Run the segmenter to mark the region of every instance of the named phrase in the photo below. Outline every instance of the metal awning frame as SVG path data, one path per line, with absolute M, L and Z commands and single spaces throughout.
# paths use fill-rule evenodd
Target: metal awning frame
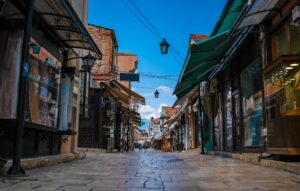
M 39 11 L 38 7 L 34 6 L 33 18 L 41 24 L 37 27 L 40 29 L 44 29 L 47 35 L 51 35 L 49 36 L 55 39 L 52 39 L 65 50 L 66 48 L 83 49 L 91 51 L 95 53 L 97 59 L 102 59 L 102 53 L 90 35 L 88 31 L 80 19 L 70 3 L 66 0 L 52 0 L 56 2 L 57 7 L 53 6 L 51 10 L 57 10 L 52 12 L 49 9 L 49 12 L 45 11 Z M 25 12 L 24 8 L 26 7 L 26 2 L 19 0 L 11 0 L 11 2 L 21 10 Z M 68 35 L 61 35 L 60 31 L 69 32 L 70 36 L 72 34 L 77 37 L 74 39 L 68 38 Z M 65 21 L 65 23 L 57 25 L 50 23 L 57 20 L 58 22 L 61 20 Z M 35 0 L 36 3 L 43 3 L 43 1 L 48 4 L 52 1 L 40 0 L 39 1 Z M 61 13 L 63 9 L 65 12 Z

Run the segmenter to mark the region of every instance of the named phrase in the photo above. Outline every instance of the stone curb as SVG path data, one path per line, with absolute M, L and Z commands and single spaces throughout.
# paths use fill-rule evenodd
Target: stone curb
M 286 162 L 273 160 L 267 159 L 260 159 L 260 154 L 245 153 L 241 154 L 236 153 L 224 152 L 216 152 L 214 151 L 209 153 L 211 155 L 217 155 L 226 157 L 238 160 L 265 167 L 275 168 L 281 170 L 282 170 L 293 173 L 299 175 L 300 175 L 300 162 Z
M 80 160 L 86 158 L 86 153 L 84 152 L 79 152 L 75 153 L 71 153 L 56 155 L 47 156 L 43 157 L 32 158 L 26 159 L 22 159 L 21 164 L 21 165 L 25 171 L 26 170 L 43 167 L 51 166 L 76 160 Z M 3 165 L 2 171 L 0 168 L 0 174 L 4 175 L 6 171 L 7 172 L 9 168 L 12 164 L 12 160 L 8 160 L 4 166 Z

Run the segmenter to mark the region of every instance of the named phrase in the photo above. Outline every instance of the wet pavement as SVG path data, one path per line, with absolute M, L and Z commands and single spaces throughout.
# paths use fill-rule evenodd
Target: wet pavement
M 83 160 L 66 163 L 54 166 L 27 171 L 28 177 L 18 178 L 0 178 L 0 191 L 16 191 L 31 190 L 44 191 L 48 190 L 71 191 L 145 191 L 149 190 L 154 191 L 185 191 L 208 190 L 244 190 L 269 190 L 275 191 L 277 190 L 300 191 L 300 176 L 279 170 L 258 166 L 243 162 L 231 159 L 213 156 L 199 156 L 196 152 L 174 153 L 168 153 L 149 151 L 147 152 L 115 153 L 88 153 L 87 158 Z

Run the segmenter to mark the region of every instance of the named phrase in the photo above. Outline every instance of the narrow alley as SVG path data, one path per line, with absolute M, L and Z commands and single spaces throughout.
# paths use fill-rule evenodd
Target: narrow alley
M 141 152 L 119 153 L 87 153 L 87 158 L 82 160 L 62 164 L 50 167 L 46 167 L 28 171 L 28 177 L 16 178 L 8 179 L 0 178 L 0 191 L 6 191 L 37 190 L 44 191 L 48 190 L 69 191 L 142 191 L 148 190 L 167 191 L 185 191 L 208 190 L 269 190 L 276 191 L 283 190 L 296 191 L 300 190 L 300 177 L 290 173 L 270 168 L 261 167 L 247 163 L 231 159 L 213 156 L 199 155 L 195 152 L 190 151 L 182 153 L 166 153 L 155 151 L 145 151 Z

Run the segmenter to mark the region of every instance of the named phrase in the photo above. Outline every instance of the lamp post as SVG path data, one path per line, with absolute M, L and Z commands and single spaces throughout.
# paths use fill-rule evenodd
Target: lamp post
M 87 55 L 83 58 L 82 59 L 84 63 L 83 68 L 84 66 L 83 70 L 84 74 L 84 82 L 83 99 L 83 111 L 82 115 L 85 116 L 86 104 L 86 91 L 87 77 L 87 73 L 90 72 L 91 68 L 94 66 L 96 59 L 96 58 L 91 55 L 89 51 L 89 54 Z
M 161 54 L 167 54 L 168 52 L 169 44 L 166 40 L 165 37 L 162 42 L 160 44 Z
M 18 96 L 17 109 L 16 132 L 14 144 L 13 159 L 12 165 L 6 174 L 13 176 L 21 176 L 25 175 L 25 171 L 21 166 L 21 160 L 23 148 L 24 121 L 24 113 L 26 94 L 26 88 L 28 72 L 29 62 L 29 45 L 32 28 L 33 14 L 34 0 L 31 0 L 27 2 L 26 8 L 25 27 L 24 26 L 23 40 L 21 58 L 20 69 L 19 86 L 18 88 L 19 92 Z
M 154 94 L 156 99 L 157 98 L 159 97 L 159 93 L 157 89 Z

